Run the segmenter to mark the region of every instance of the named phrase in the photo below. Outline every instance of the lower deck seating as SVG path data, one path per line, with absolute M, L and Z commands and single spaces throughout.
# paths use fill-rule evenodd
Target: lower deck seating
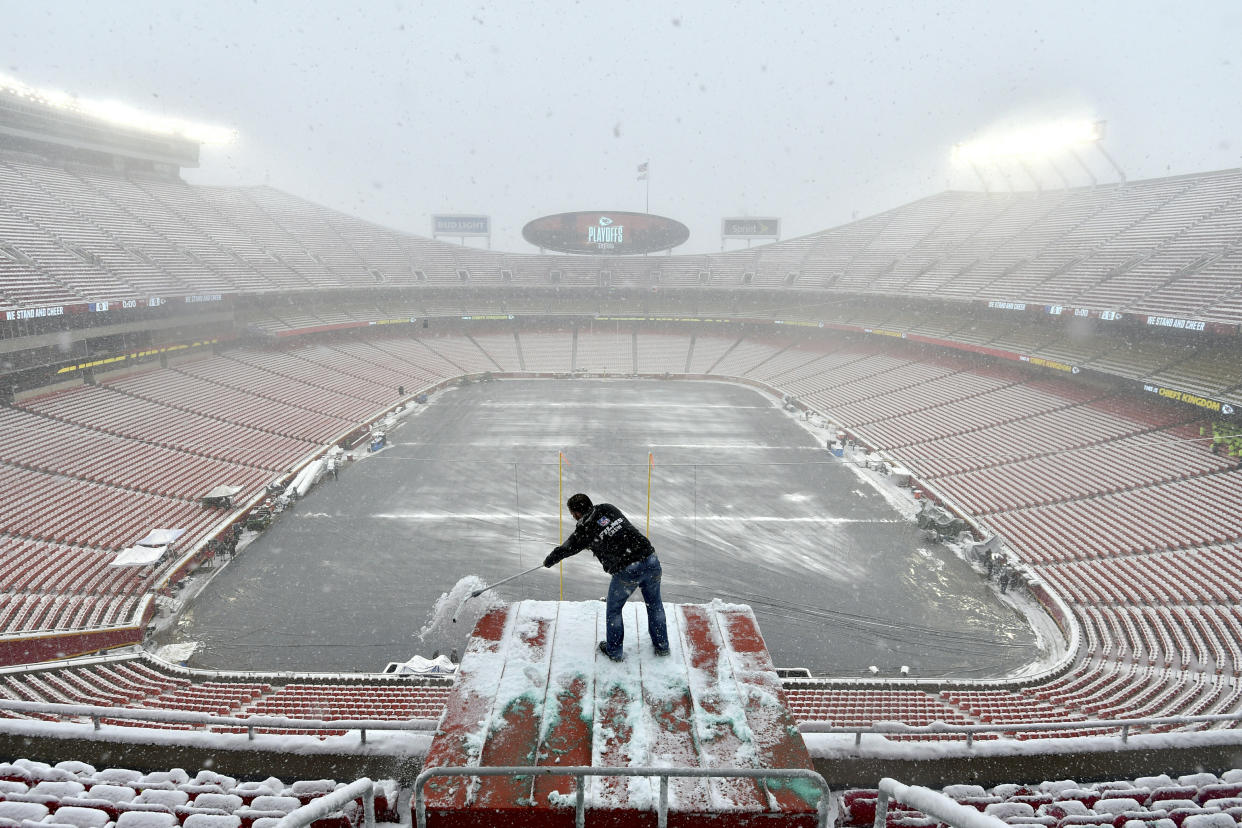
M 1228 828 L 1242 822 L 1242 770 L 1233 769 L 1220 774 L 1200 772 L 1175 777 L 1165 774 L 1114 781 L 1082 783 L 1070 779 L 1032 783 L 1004 783 L 987 788 L 976 784 L 956 784 L 945 786 L 940 792 L 951 800 L 1013 825 L 1071 828 L 1075 826 L 1108 826 L 1112 828 Z M 840 793 L 837 825 L 843 828 L 871 828 L 876 821 L 878 789 L 850 789 Z M 939 823 L 916 809 L 891 802 L 884 823 L 891 828 L 933 828 Z
M 64 824 L 85 828 L 187 828 L 212 825 L 221 828 L 272 828 L 283 816 L 344 786 L 349 780 L 280 778 L 272 775 L 244 780 L 230 774 L 226 759 L 215 769 L 191 772 L 179 767 L 147 771 L 123 767 L 100 768 L 82 761 L 62 761 L 55 764 L 23 758 L 0 762 L 0 823 L 5 825 Z M 987 786 L 973 783 L 947 784 L 937 790 L 949 800 L 1012 826 L 1131 828 L 1228 828 L 1242 823 L 1242 770 L 1233 769 L 1217 774 L 1206 770 L 1176 776 L 1166 773 L 1105 781 L 1082 782 L 1072 779 L 1006 782 Z M 836 828 L 873 828 L 878 813 L 878 789 L 850 788 L 832 794 Z M 375 783 L 375 816 L 377 823 L 411 824 L 410 786 L 388 779 Z M 911 806 L 889 802 L 885 822 L 886 828 L 935 828 L 940 822 Z M 362 800 L 354 800 L 343 808 L 311 823 L 312 828 L 354 828 L 362 823 Z
M 200 770 L 194 775 L 181 768 L 147 772 L 119 767 L 98 768 L 81 761 L 63 761 L 54 765 L 20 758 L 0 764 L 0 825 L 16 825 L 41 823 L 90 828 L 173 828 L 177 826 L 227 828 L 270 828 L 283 816 L 347 784 L 328 779 L 284 781 L 276 777 L 246 781 L 212 770 Z M 376 784 L 375 815 L 377 822 L 395 823 L 400 820 L 397 808 L 400 791 L 396 782 L 383 779 Z M 312 828 L 351 828 L 363 822 L 363 807 L 360 798 L 340 810 L 311 822 Z
M 343 684 L 298 682 L 288 683 L 288 675 L 272 675 L 259 682 L 248 676 L 206 675 L 171 669 L 161 662 L 131 654 L 100 659 L 95 658 L 0 671 L 0 696 L 11 699 L 128 708 L 195 712 L 232 717 L 264 716 L 329 721 L 336 719 L 395 721 L 438 718 L 449 693 L 450 682 L 443 679 L 422 681 L 410 679 Z M 118 726 L 202 730 L 201 726 L 130 718 L 106 717 L 106 723 Z M 44 714 L 0 710 L 0 718 L 50 718 Z M 311 733 L 287 728 L 255 728 L 259 733 Z M 215 732 L 246 732 L 242 727 L 212 726 Z M 337 735 L 344 731 L 316 732 L 312 735 Z

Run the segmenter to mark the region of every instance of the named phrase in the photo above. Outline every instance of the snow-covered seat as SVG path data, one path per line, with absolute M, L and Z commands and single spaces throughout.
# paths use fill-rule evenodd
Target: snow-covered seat
M 1203 799 L 1198 803 L 1201 807 L 1208 808 L 1214 808 L 1222 811 L 1234 808 L 1242 807 L 1242 797 L 1238 796 L 1233 796 L 1229 797 L 1222 797 Z M 1165 807 L 1171 808 L 1172 806 L 1166 804 Z
M 28 774 L 30 779 L 53 781 L 62 781 L 75 779 L 74 775 L 68 771 L 56 768 L 47 763 L 20 758 L 14 760 L 12 765 Z
M 68 797 L 60 800 L 59 810 L 69 807 L 103 811 L 107 816 L 110 822 L 115 820 L 119 813 L 120 806 L 116 803 L 105 799 L 93 798 L 84 795 L 76 797 Z
M 1198 807 L 1194 808 L 1180 808 L 1170 810 L 1168 814 L 1170 819 L 1174 821 L 1179 828 L 1188 817 L 1196 815 L 1218 813 L 1219 811 L 1209 808 Z
M 261 796 L 273 796 L 280 795 L 284 789 L 284 783 L 274 777 L 270 777 L 266 780 L 256 781 L 241 781 L 233 788 L 232 793 L 240 796 L 247 805 L 256 797 Z
M 1041 806 L 1055 801 L 1053 793 L 1041 792 L 1015 794 L 1007 799 L 1006 801 L 1030 804 L 1035 809 Z
M 1153 788 L 1146 804 L 1150 805 L 1167 800 L 1193 800 L 1198 794 L 1199 789 L 1195 786 L 1173 785 Z
M 87 790 L 86 796 L 93 799 L 101 799 L 116 803 L 126 803 L 135 799 L 138 795 L 136 790 L 127 786 L 108 784 L 94 784 Z
M 1181 824 L 1181 828 L 1236 828 L 1237 824 L 1229 814 L 1221 812 L 1214 813 L 1196 814 L 1188 816 Z
M 953 784 L 945 786 L 941 792 L 946 796 L 956 800 L 965 797 L 985 797 L 990 794 L 981 785 L 965 784 Z M 994 794 L 1000 796 L 1005 796 L 1002 794 Z
M 0 796 L 12 793 L 28 793 L 29 787 L 25 782 L 13 780 L 0 780 Z
M 1091 813 L 1087 814 L 1080 814 L 1068 815 L 1058 820 L 1058 828 L 1071 828 L 1071 826 L 1082 826 L 1113 825 L 1114 816 L 1110 814 L 1104 814 Z
M 66 780 L 58 781 L 42 780 L 29 790 L 30 794 L 53 797 L 57 799 L 79 796 L 85 792 L 86 788 L 84 784 L 75 780 Z
M 1144 787 L 1154 789 L 1162 787 L 1171 786 L 1175 784 L 1174 779 L 1167 774 L 1161 774 L 1159 775 L 1136 778 L 1132 783 L 1134 787 L 1140 788 Z
M 186 805 L 189 800 L 189 794 L 181 790 L 170 790 L 147 788 L 142 791 L 134 801 L 136 803 L 144 803 L 162 806 L 171 809 Z
M 1161 819 L 1169 819 L 1169 812 L 1162 809 L 1140 809 L 1135 811 L 1126 811 L 1116 815 L 1113 822 L 1115 826 L 1121 825 L 1128 821 L 1136 820 L 1145 823 L 1153 823 Z
M 296 796 L 270 795 L 255 797 L 250 806 L 257 810 L 276 811 L 283 813 L 288 813 L 302 805 L 301 801 Z
M 170 812 L 126 811 L 120 814 L 115 824 L 116 828 L 171 828 L 178 825 L 177 817 Z
M 236 794 L 224 793 L 203 793 L 195 798 L 193 804 L 195 808 L 218 810 L 231 814 L 243 805 L 242 798 Z
M 101 771 L 97 771 L 94 776 L 96 782 L 103 784 L 124 785 L 131 786 L 141 780 L 143 773 L 132 769 L 114 768 L 107 768 Z
M 1072 815 L 1084 816 L 1093 813 L 1083 802 L 1075 799 L 1067 799 L 1041 805 L 1037 810 L 1036 814 L 1050 816 L 1060 819 Z
M 231 814 L 214 815 L 202 814 L 192 814 L 186 818 L 182 824 L 184 828 L 241 828 L 241 819 L 237 815 Z
M 1220 779 L 1215 774 L 1207 772 L 1200 772 L 1198 773 L 1190 774 L 1179 776 L 1176 781 L 1178 785 L 1192 786 L 1197 788 L 1201 788 L 1208 785 L 1220 784 Z
M 118 814 L 131 811 L 142 812 L 165 813 L 175 813 L 175 809 L 160 805 L 136 801 L 120 804 L 116 806 Z
M 52 818 L 56 823 L 71 825 L 77 828 L 103 828 L 109 824 L 111 820 L 107 812 L 96 808 L 68 806 L 58 808 Z
M 1200 786 L 1194 800 L 1200 803 L 1215 799 L 1238 797 L 1242 795 L 1242 783 L 1235 783 L 1219 782 Z
M 374 785 L 376 821 L 393 822 L 401 821 L 397 810 L 400 789 L 395 779 L 378 780 Z
M 136 784 L 137 787 L 145 789 L 154 786 L 174 786 L 189 782 L 188 772 L 180 768 L 173 768 L 167 771 L 151 772 L 143 775 Z
M 1043 781 L 1038 786 L 1039 790 L 1055 794 L 1059 793 L 1066 790 L 1074 790 L 1081 789 L 1080 783 L 1069 779 L 1065 780 Z
M 984 808 L 984 814 L 1006 821 L 1011 818 L 1022 817 L 1031 817 L 1035 815 L 1034 808 L 1028 803 L 1002 802 L 989 804 Z
M 55 797 L 28 793 L 10 793 L 4 795 L 4 801 L 42 804 L 51 809 L 58 807 L 60 800 Z
M 192 781 L 197 784 L 215 784 L 219 785 L 227 792 L 237 785 L 237 779 L 208 770 L 200 770 Z
M 1140 810 L 1142 806 L 1140 801 L 1132 797 L 1111 797 L 1098 800 L 1092 808 L 1097 814 L 1104 813 L 1118 815 L 1127 812 Z
M 280 819 L 275 817 L 262 817 L 257 819 L 251 824 L 251 828 L 274 828 L 280 821 Z
M 848 815 L 849 825 L 872 825 L 875 819 L 877 803 L 878 791 L 871 789 L 853 789 L 845 791 L 842 795 L 841 803 L 844 811 Z
M 290 793 L 297 798 L 304 804 L 315 798 L 331 793 L 338 786 L 334 780 L 322 779 L 320 780 L 300 780 L 293 783 L 290 788 Z
M 79 761 L 69 760 L 56 763 L 55 768 L 70 773 L 79 778 L 93 778 L 96 773 L 96 768 L 92 765 Z
M 1178 809 L 1194 808 L 1201 807 L 1195 801 L 1188 799 L 1165 799 L 1155 802 L 1149 803 L 1149 808 L 1158 808 L 1166 811 L 1170 811 Z
M 1122 823 L 1122 828 L 1177 828 L 1176 822 L 1166 817 L 1156 819 L 1129 819 Z
M 174 813 L 178 816 L 183 825 L 190 816 L 197 815 L 211 815 L 215 816 L 222 815 L 228 815 L 230 812 L 221 809 L 209 808 L 199 808 L 191 804 L 183 806 L 174 809 Z
M 1149 801 L 1154 789 L 1149 787 L 1118 787 L 1114 788 L 1106 787 L 1107 783 L 1101 783 L 1095 786 L 1101 798 L 1132 798 L 1138 801 L 1141 805 Z
M 960 804 L 975 808 L 981 812 L 985 810 L 987 806 L 994 804 L 998 804 L 1002 801 L 1000 797 L 989 795 L 983 796 L 965 796 L 955 799 Z
M 0 779 L 7 781 L 11 781 L 34 782 L 33 777 L 28 770 L 9 762 L 0 762 Z
M 1086 789 L 1078 788 L 1076 789 L 1066 789 L 1059 791 L 1055 794 L 1057 802 L 1072 800 L 1080 802 L 1090 809 L 1102 798 L 1101 793 Z
M 241 820 L 242 828 L 252 828 L 254 823 L 262 819 L 282 819 L 286 814 L 280 811 L 264 810 L 254 808 L 250 806 L 244 806 L 233 813 Z
M 0 801 L 0 818 L 19 822 L 23 820 L 43 820 L 49 813 L 48 806 L 35 802 Z

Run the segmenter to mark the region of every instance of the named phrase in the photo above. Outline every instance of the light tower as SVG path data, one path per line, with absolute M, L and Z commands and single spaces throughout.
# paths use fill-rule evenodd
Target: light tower
M 1096 176 L 1078 152 L 1080 148 L 1093 146 L 1116 172 L 1120 184 L 1125 185 L 1126 174 L 1101 144 L 1107 123 L 1102 120 L 1062 120 L 992 134 L 954 145 L 952 158 L 956 163 L 969 165 L 987 193 L 991 190 L 983 170 L 990 166 L 1003 178 L 1009 191 L 1013 190 L 1005 164 L 1017 164 L 1039 191 L 1044 189 L 1044 183 L 1036 173 L 1035 164 L 1047 163 L 1067 189 L 1071 182 L 1056 162 L 1058 155 L 1069 154 L 1088 177 L 1093 187 L 1098 183 Z

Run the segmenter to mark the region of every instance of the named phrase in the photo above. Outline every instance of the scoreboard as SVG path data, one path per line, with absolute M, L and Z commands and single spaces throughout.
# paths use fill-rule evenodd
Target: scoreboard
M 682 223 L 669 218 L 643 213 L 620 211 L 580 211 L 546 216 L 527 222 L 522 231 L 524 239 L 542 249 L 565 253 L 604 255 L 637 255 L 670 249 L 684 243 L 689 238 L 689 229 Z

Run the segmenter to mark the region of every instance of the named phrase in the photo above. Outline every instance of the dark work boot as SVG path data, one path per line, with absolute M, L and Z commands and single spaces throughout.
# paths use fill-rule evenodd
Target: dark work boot
M 598 650 L 611 660 L 615 662 L 619 662 L 623 661 L 623 655 L 613 655 L 609 650 L 606 641 L 599 641 Z

